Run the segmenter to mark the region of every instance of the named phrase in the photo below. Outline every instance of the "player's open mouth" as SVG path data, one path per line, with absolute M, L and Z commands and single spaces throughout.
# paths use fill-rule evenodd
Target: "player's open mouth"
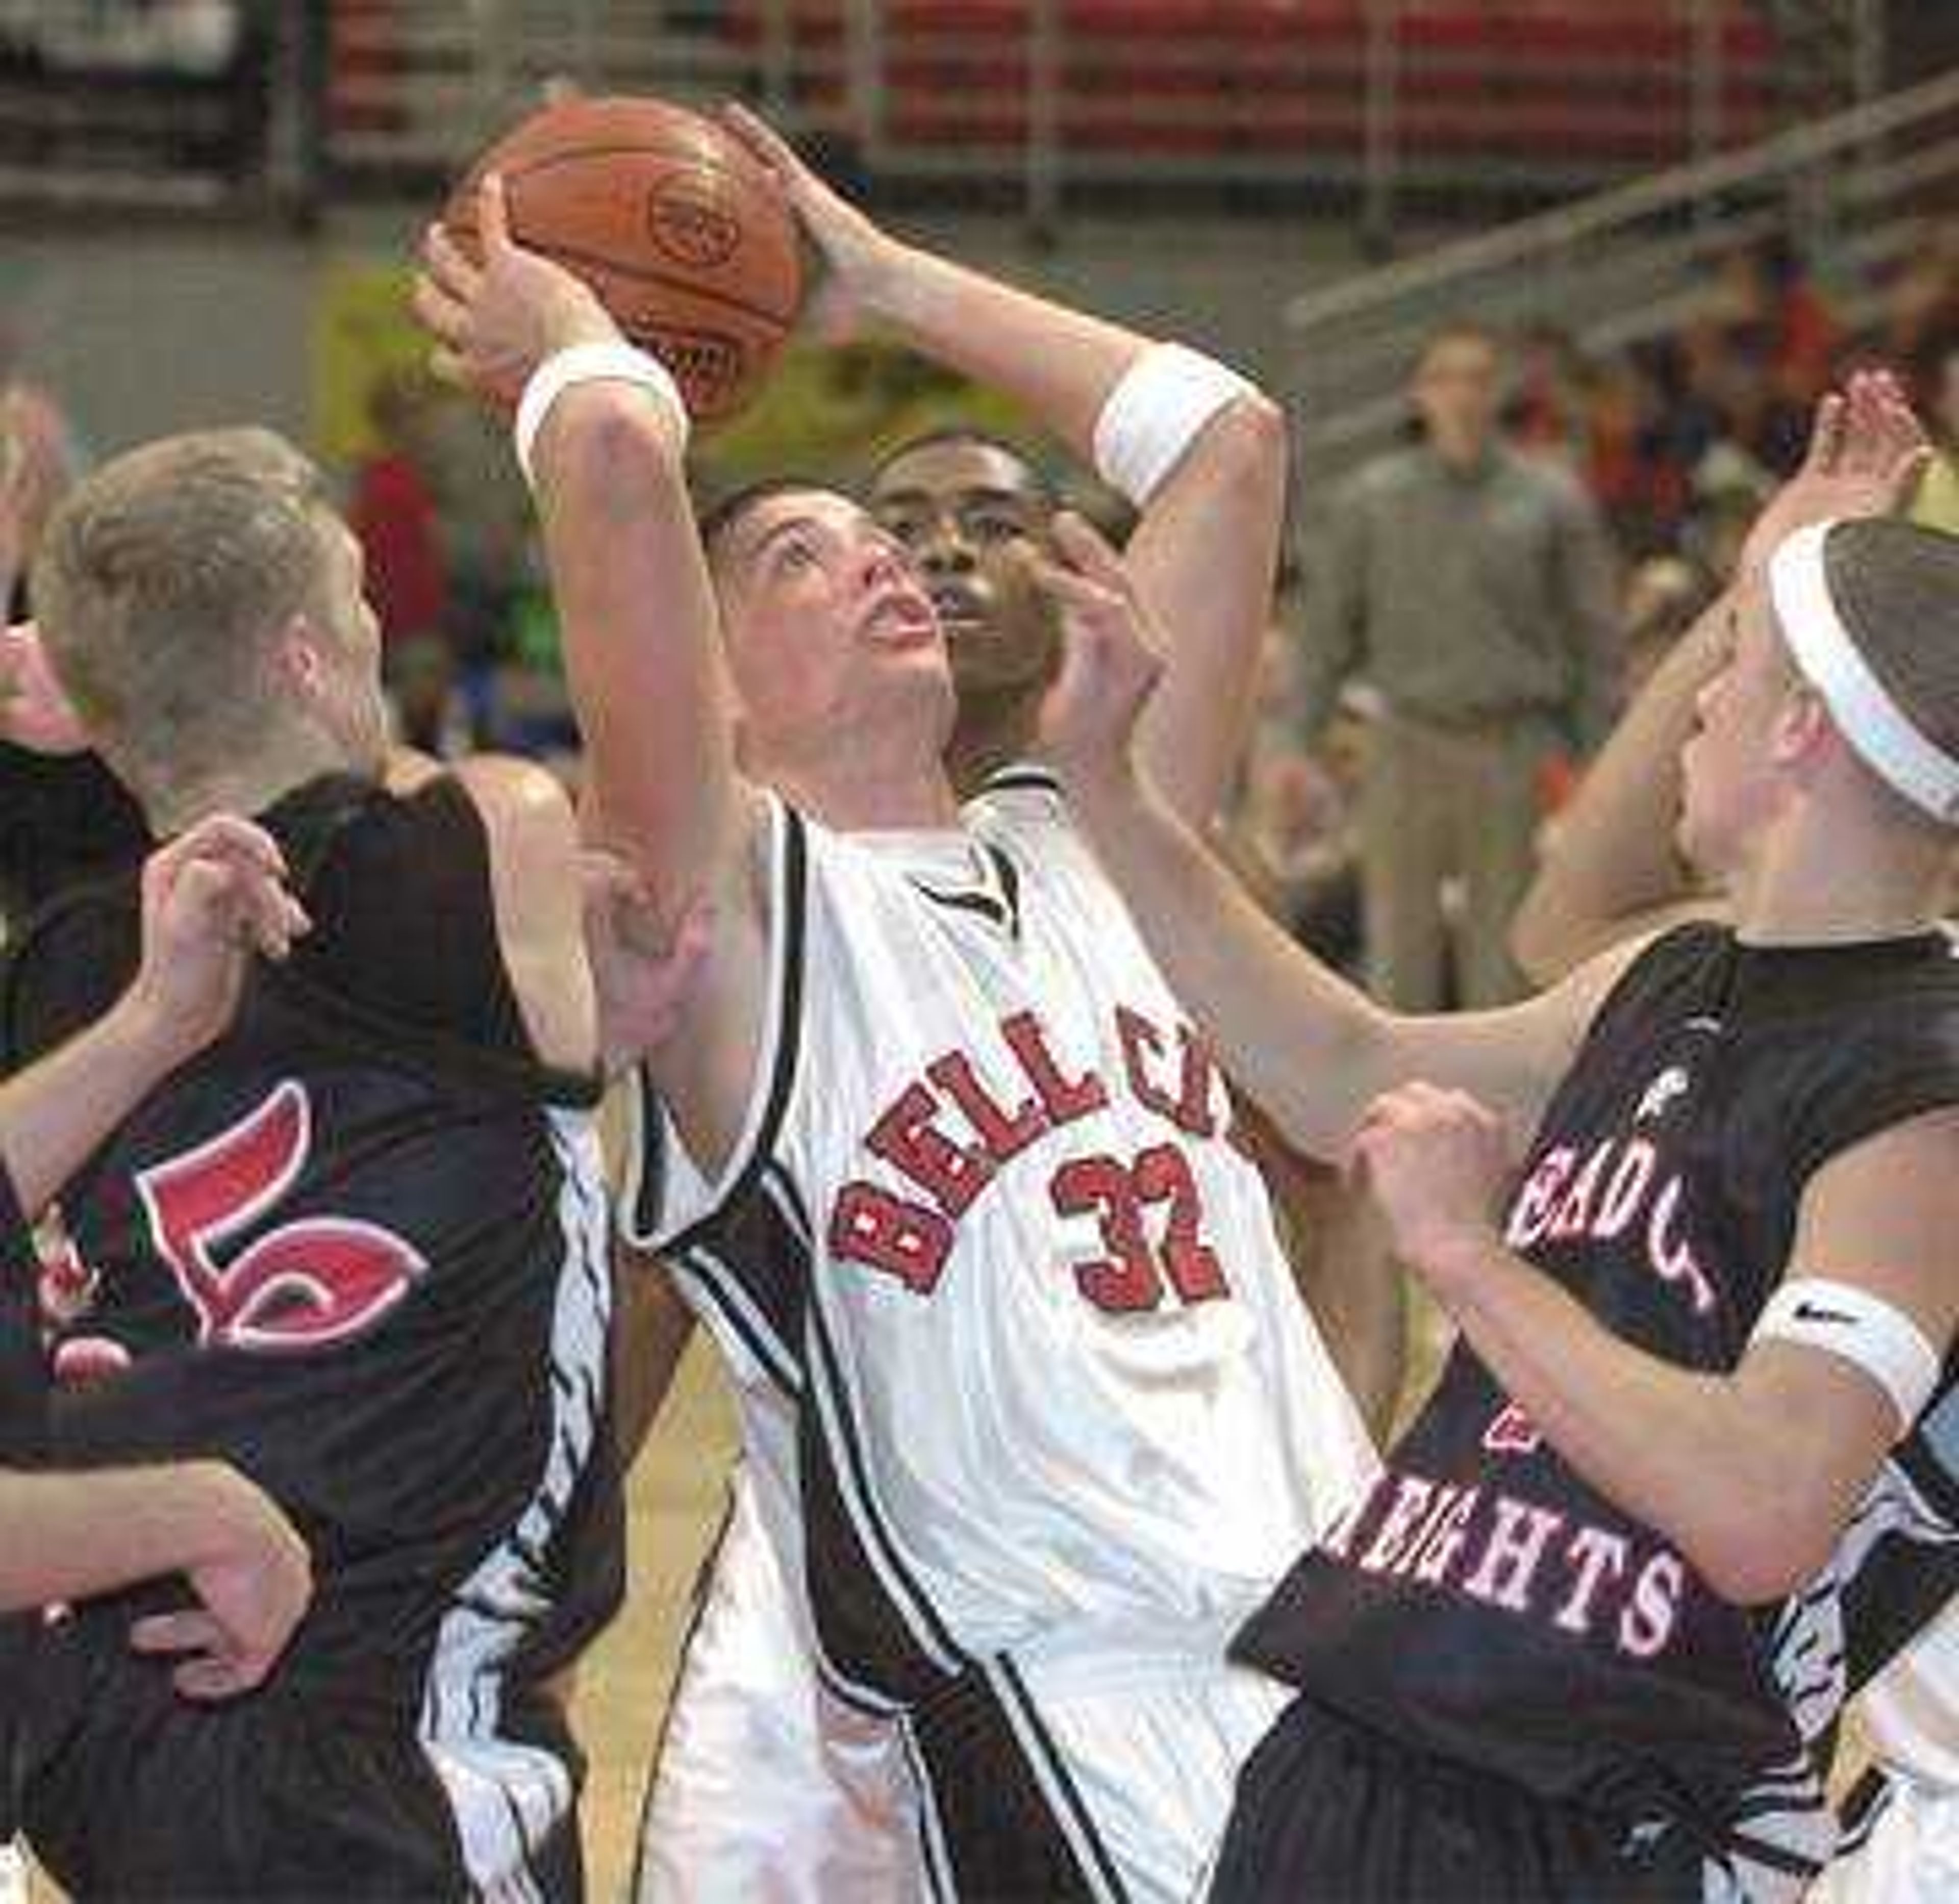
M 910 592 L 881 596 L 872 607 L 862 624 L 865 638 L 884 645 L 904 646 L 938 640 L 941 630 L 939 617 L 929 599 Z

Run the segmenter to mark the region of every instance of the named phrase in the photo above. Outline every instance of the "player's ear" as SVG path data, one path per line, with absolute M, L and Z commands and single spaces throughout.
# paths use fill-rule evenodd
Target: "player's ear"
M 1799 681 L 1790 688 L 1776 714 L 1770 738 L 1770 758 L 1777 766 L 1805 772 L 1822 758 L 1830 741 L 1841 741 L 1835 723 L 1823 699 L 1809 684 Z
M 329 672 L 322 635 L 310 618 L 302 613 L 291 617 L 272 645 L 271 653 L 274 668 L 286 682 L 310 698 L 317 698 L 325 690 Z

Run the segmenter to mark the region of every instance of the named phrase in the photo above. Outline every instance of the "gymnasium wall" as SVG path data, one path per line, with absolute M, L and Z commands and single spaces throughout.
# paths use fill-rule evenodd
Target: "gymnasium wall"
M 405 257 L 416 227 L 411 214 L 367 213 L 337 217 L 311 241 L 231 227 L 202 231 L 184 226 L 19 231 L 0 240 L 0 318 L 20 335 L 31 374 L 62 396 L 88 445 L 99 454 L 173 430 L 221 422 L 262 420 L 310 444 L 316 443 L 313 333 L 316 305 L 338 260 L 386 265 Z M 937 249 L 1151 331 L 1197 338 L 1276 386 L 1285 372 L 1280 309 L 1291 294 L 1352 267 L 1354 255 L 1341 228 L 1256 219 L 1139 217 L 1070 225 L 1065 244 L 1051 252 L 1031 250 L 1012 220 L 944 217 L 893 222 Z

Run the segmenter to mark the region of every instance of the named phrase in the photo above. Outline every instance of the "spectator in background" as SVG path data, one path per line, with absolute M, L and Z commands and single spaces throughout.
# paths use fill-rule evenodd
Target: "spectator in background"
M 1678 449 L 1675 431 L 1653 376 L 1643 361 L 1624 352 L 1595 365 L 1589 376 L 1586 391 L 1588 452 L 1584 469 L 1591 492 L 1618 547 L 1634 559 L 1672 547 L 1686 513 L 1688 488 L 1685 466 Z
M 1716 319 L 1729 352 L 1764 368 L 1773 395 L 1796 411 L 1795 454 L 1786 465 L 1791 471 L 1799 461 L 1808 410 L 1827 385 L 1841 340 L 1840 328 L 1786 236 L 1777 233 L 1731 254 L 1719 271 L 1716 294 Z
M 1915 247 L 1900 258 L 1880 290 L 1879 315 L 1873 325 L 1857 338 L 1852 354 L 1860 360 L 1894 370 L 1904 377 L 1910 399 L 1922 414 L 1936 408 L 1939 370 L 1951 339 L 1959 332 L 1959 225 L 1931 224 Z
M 368 414 L 377 446 L 357 469 L 348 519 L 365 558 L 364 590 L 380 627 L 385 679 L 395 706 L 400 737 L 408 746 L 440 754 L 452 668 L 447 641 L 447 576 L 427 434 L 433 394 L 426 378 L 417 370 L 385 373 L 370 395 Z
M 1510 915 L 1531 877 L 1541 785 L 1548 763 L 1567 750 L 1589 751 L 1609 726 L 1615 700 L 1618 630 L 1611 557 L 1594 506 L 1574 482 L 1505 446 L 1497 433 L 1502 363 L 1496 339 L 1478 327 L 1456 325 L 1439 330 L 1423 349 L 1410 389 L 1424 440 L 1366 465 L 1339 495 L 1310 580 L 1302 687 L 1302 731 L 1310 748 L 1322 734 L 1348 680 L 1364 675 L 1385 702 L 1371 739 L 1361 817 L 1366 941 L 1376 995 L 1409 1011 L 1440 1009 L 1452 995 L 1443 885 L 1460 877 L 1467 897 L 1453 963 L 1455 998 L 1467 1006 L 1493 1005 L 1517 995 L 1520 983 L 1504 944 Z
M 1570 332 L 1558 325 L 1541 322 L 1525 326 L 1517 335 L 1518 369 L 1503 414 L 1506 435 L 1521 452 L 1544 457 L 1577 474 L 1583 468 L 1589 450 L 1591 367 L 1583 351 Z

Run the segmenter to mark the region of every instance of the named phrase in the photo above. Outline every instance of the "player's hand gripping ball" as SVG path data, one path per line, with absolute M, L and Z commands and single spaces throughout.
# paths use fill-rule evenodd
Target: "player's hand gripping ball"
M 566 266 L 591 288 L 629 339 L 659 357 L 677 380 L 695 423 L 709 428 L 734 416 L 756 393 L 795 321 L 802 284 L 796 225 L 779 185 L 751 152 L 710 119 L 656 99 L 570 97 L 538 111 L 485 152 L 456 188 L 443 212 L 443 224 L 472 262 L 481 258 L 476 231 L 476 186 L 493 170 L 503 178 L 513 240 Z

